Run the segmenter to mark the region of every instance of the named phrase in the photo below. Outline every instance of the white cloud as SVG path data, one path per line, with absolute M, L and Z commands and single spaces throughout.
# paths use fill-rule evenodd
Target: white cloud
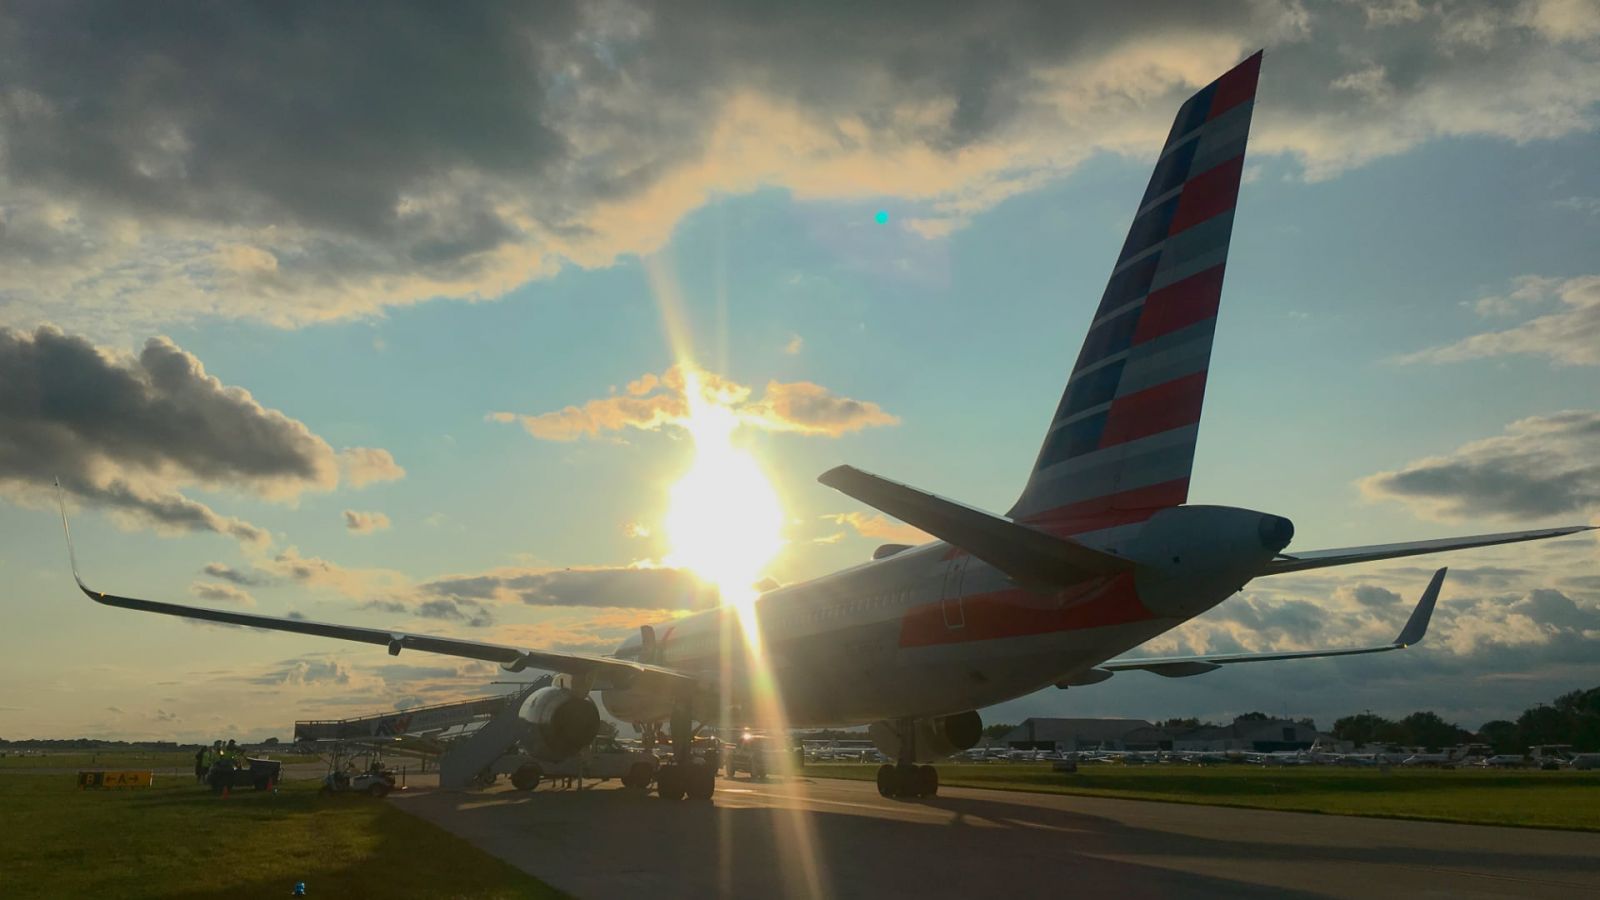
M 709 372 L 675 365 L 659 376 L 648 373 L 629 383 L 624 392 L 552 412 L 533 415 L 493 412 L 488 418 L 499 423 L 519 421 L 530 434 L 542 440 L 569 441 L 627 429 L 654 431 L 668 426 L 681 427 L 690 415 L 689 391 L 697 388 L 707 401 L 732 409 L 742 424 L 768 431 L 835 437 L 864 428 L 896 424 L 899 420 L 872 402 L 843 397 L 811 382 L 768 382 L 761 397 L 753 398 L 753 389 Z
M 391 521 L 386 514 L 379 512 L 369 512 L 350 510 L 342 511 L 346 529 L 351 532 L 358 535 L 364 535 L 391 528 Z
M 1475 359 L 1521 354 L 1547 357 L 1555 363 L 1569 365 L 1600 365 L 1600 275 L 1586 275 L 1567 279 L 1526 276 L 1516 279 L 1510 293 L 1482 298 L 1474 305 L 1484 315 L 1507 315 L 1554 300 L 1561 304 L 1556 311 L 1537 316 L 1511 328 L 1477 334 L 1448 345 L 1424 350 L 1401 357 L 1401 363 L 1449 363 Z

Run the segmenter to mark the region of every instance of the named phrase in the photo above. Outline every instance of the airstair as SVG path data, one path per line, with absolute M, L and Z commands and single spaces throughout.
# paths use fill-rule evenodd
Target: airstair
M 386 752 L 437 760 L 441 788 L 464 789 L 492 780 L 503 760 L 518 753 L 518 742 L 525 734 L 524 724 L 517 713 L 528 694 L 550 683 L 548 675 L 515 692 L 449 703 L 339 720 L 305 720 L 294 723 L 295 744 L 306 747 L 331 744 L 380 746 Z

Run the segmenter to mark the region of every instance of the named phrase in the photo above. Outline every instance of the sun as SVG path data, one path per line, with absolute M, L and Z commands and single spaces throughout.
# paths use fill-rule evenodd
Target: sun
M 689 416 L 683 424 L 693 439 L 696 454 L 690 469 L 671 489 L 665 524 L 671 548 L 665 562 L 687 569 L 718 588 L 724 605 L 747 606 L 756 596 L 755 584 L 763 569 L 782 547 L 783 511 L 776 492 L 751 455 L 731 440 L 740 420 L 733 410 L 707 397 L 694 371 L 685 365 L 685 387 Z

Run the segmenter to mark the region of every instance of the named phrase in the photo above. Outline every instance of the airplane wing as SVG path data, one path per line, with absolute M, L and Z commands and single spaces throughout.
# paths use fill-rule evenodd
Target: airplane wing
M 1134 567 L 1131 561 L 863 471 L 843 464 L 820 475 L 818 481 L 952 544 L 1000 570 L 1026 585 L 1059 585 L 1076 583 L 1090 578 L 1120 573 Z
M 221 610 L 114 595 L 88 587 L 80 577 L 59 483 L 57 487 L 73 576 L 80 590 L 97 604 L 231 625 L 298 633 L 385 646 L 393 656 L 407 649 L 493 662 L 512 672 L 530 668 L 597 677 L 597 687 L 623 686 L 642 675 L 692 681 L 692 675 L 672 669 L 616 658 L 547 650 L 531 650 L 505 645 L 455 638 Z
M 1302 651 L 1221 654 L 1196 656 L 1120 659 L 1103 663 L 1096 669 L 1107 674 L 1082 679 L 1082 683 L 1094 683 L 1117 671 L 1144 670 L 1166 677 L 1186 677 L 1214 671 L 1224 665 L 1236 663 L 1356 655 L 1404 649 L 1421 641 L 1425 633 L 1447 571 L 1441 567 L 1434 575 L 1404 627 L 1393 642 L 1376 646 Z
M 1490 546 L 1555 537 L 1591 530 L 1596 526 L 1569 526 L 1557 528 L 1494 534 L 1314 551 L 1278 555 L 1257 577 L 1431 553 Z

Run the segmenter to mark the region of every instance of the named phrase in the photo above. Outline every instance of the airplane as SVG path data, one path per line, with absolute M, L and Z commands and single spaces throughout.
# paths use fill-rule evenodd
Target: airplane
M 935 537 L 923 546 L 884 545 L 863 565 L 762 593 L 750 605 L 782 711 L 792 727 L 869 725 L 870 738 L 889 760 L 878 771 L 878 789 L 886 797 L 931 796 L 939 787 L 931 761 L 977 745 L 983 724 L 977 710 L 1047 688 L 1089 686 L 1128 670 L 1187 678 L 1234 664 L 1386 652 L 1421 641 L 1447 570 L 1438 569 L 1402 631 L 1391 643 L 1353 648 L 1146 658 L 1121 656 L 1225 601 L 1258 577 L 1553 537 L 1587 530 L 1582 526 L 1290 553 L 1294 524 L 1282 516 L 1248 509 L 1187 503 L 1198 426 L 1262 56 L 1259 51 L 1190 97 L 1178 111 L 1026 483 L 1006 515 L 992 514 L 844 465 L 820 475 L 819 481 Z M 648 743 L 669 734 L 673 759 L 658 773 L 657 793 L 670 800 L 711 798 L 716 764 L 693 759 L 693 735 L 705 723 L 755 723 L 754 658 L 738 635 L 737 610 L 723 606 L 638 632 L 607 657 L 440 636 L 233 612 L 114 595 L 91 588 L 80 577 L 68 532 L 69 559 L 79 588 L 97 603 L 128 609 L 330 638 L 494 662 L 513 672 L 531 668 L 557 672 L 555 683 L 531 694 L 520 711 L 543 754 L 559 760 L 588 746 L 600 722 L 593 692 L 613 717 L 639 725 Z

